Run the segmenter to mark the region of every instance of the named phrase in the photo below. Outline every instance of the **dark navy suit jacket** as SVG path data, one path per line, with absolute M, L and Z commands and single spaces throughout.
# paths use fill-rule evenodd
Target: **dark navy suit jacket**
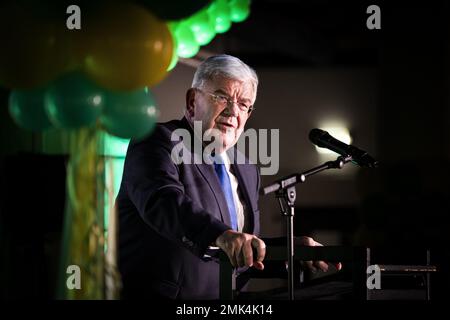
M 171 158 L 172 148 L 180 142 L 171 140 L 171 133 L 178 128 L 183 128 L 192 132 L 187 120 L 183 118 L 158 125 L 152 135 L 140 141 L 132 141 L 128 148 L 120 191 L 116 200 L 119 217 L 119 267 L 123 283 L 122 298 L 139 298 L 162 297 L 177 299 L 217 299 L 219 295 L 219 263 L 214 260 L 205 260 L 203 256 L 208 246 L 212 244 L 220 234 L 229 229 L 231 225 L 226 201 L 213 165 L 205 164 L 175 164 Z M 246 232 L 259 235 L 259 214 L 257 202 L 260 179 L 257 167 L 247 161 L 246 164 L 232 164 L 248 212 Z

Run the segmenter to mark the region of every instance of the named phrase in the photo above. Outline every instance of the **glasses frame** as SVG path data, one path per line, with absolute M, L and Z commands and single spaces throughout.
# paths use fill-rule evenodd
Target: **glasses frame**
M 231 98 L 226 96 L 222 94 L 218 94 L 214 93 L 198 88 L 193 88 L 205 94 L 206 94 L 210 95 L 216 103 L 220 104 L 219 99 L 225 99 L 227 107 L 231 105 L 232 106 L 237 103 L 239 109 L 241 112 L 245 112 L 249 114 L 256 109 L 253 105 L 248 106 L 250 107 L 245 107 L 245 109 L 242 109 L 237 101 L 232 100 Z

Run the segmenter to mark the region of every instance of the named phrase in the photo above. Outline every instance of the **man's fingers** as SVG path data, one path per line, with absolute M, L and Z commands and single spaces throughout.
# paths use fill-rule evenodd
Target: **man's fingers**
M 253 267 L 254 267 L 259 270 L 263 270 L 264 268 L 264 264 L 262 262 L 258 261 L 254 261 Z
M 323 261 L 301 261 L 301 265 L 309 269 L 313 272 L 315 272 L 319 269 L 323 271 L 323 272 L 327 272 L 329 269 L 329 265 L 327 262 Z M 324 245 L 319 242 L 315 241 L 313 238 L 305 236 L 300 236 L 302 237 L 296 237 L 295 240 L 296 245 L 310 246 L 313 247 L 318 246 L 322 246 Z M 342 265 L 339 261 L 338 263 L 333 263 L 333 264 L 336 268 L 338 271 L 342 269 Z
M 257 261 L 261 262 L 264 260 L 266 252 L 266 246 L 264 242 L 260 239 L 256 237 L 255 236 L 252 240 L 252 246 L 256 249 L 257 255 L 257 257 L 255 257 L 255 261 Z
M 314 266 L 312 261 L 306 261 L 305 263 L 308 269 L 315 273 L 316 271 L 317 273 L 317 268 Z
M 327 262 L 323 261 L 301 261 L 301 267 L 304 269 L 308 269 L 315 273 L 319 269 L 325 272 L 329 271 L 329 265 Z M 342 269 L 342 263 L 338 262 L 339 263 L 333 263 L 334 267 L 335 266 L 338 271 Z
M 327 272 L 329 267 L 328 268 L 328 263 L 327 263 L 323 261 L 315 261 L 314 264 L 315 267 L 323 271 L 323 272 Z
M 241 266 L 247 266 L 251 267 L 253 264 L 253 257 L 252 244 L 252 240 L 246 240 L 244 244 L 242 250 L 242 259 L 243 265 Z
M 294 240 L 296 245 L 307 246 L 323 246 L 322 244 L 314 240 L 313 238 L 305 236 L 300 236 L 302 237 L 295 237 L 295 239 Z
M 243 251 L 243 247 L 242 246 L 239 248 L 237 248 L 234 255 L 237 263 L 236 267 L 243 267 L 245 264 L 245 260 Z
M 233 267 L 237 267 L 238 266 L 238 262 L 237 262 L 235 253 L 233 249 L 233 248 L 228 249 L 230 250 L 226 250 L 227 255 Z
M 250 242 L 251 244 L 250 248 L 252 251 L 252 257 L 253 267 L 254 267 L 259 270 L 263 270 L 264 269 L 264 265 L 262 261 L 264 260 L 266 252 L 266 246 L 264 242 L 260 239 L 256 237 L 253 237 Z M 255 248 L 257 254 L 253 255 L 253 248 Z
M 239 247 L 240 246 L 236 246 L 236 239 L 238 235 L 238 233 L 232 230 L 226 230 L 217 238 L 215 242 L 217 246 L 221 248 L 227 255 L 233 267 L 237 267 L 238 263 L 236 259 L 236 251 Z
M 236 257 L 236 252 L 238 249 L 232 244 L 228 244 L 228 246 L 226 246 L 226 252 L 228 256 L 233 267 L 237 267 L 238 266 L 237 255 Z
M 265 267 L 262 262 L 264 259 L 266 251 L 265 243 L 260 239 L 255 236 L 248 234 L 236 232 L 231 230 L 227 230 L 216 239 L 216 243 L 221 249 L 225 251 L 233 267 L 256 266 L 254 267 L 261 270 Z M 255 255 L 253 249 L 254 247 L 256 251 Z
M 324 245 L 320 243 L 314 240 L 313 239 L 314 243 L 314 246 L 322 246 Z

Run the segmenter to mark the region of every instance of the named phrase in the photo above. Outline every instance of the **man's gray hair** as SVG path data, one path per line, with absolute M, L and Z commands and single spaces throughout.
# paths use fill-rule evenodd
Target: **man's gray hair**
M 256 73 L 252 68 L 236 57 L 223 54 L 221 55 L 211 56 L 201 63 L 195 72 L 192 84 L 192 88 L 201 88 L 205 81 L 213 81 L 213 78 L 217 76 L 223 76 L 227 78 L 244 82 L 250 82 L 252 86 L 254 97 L 256 97 L 258 82 L 258 78 Z

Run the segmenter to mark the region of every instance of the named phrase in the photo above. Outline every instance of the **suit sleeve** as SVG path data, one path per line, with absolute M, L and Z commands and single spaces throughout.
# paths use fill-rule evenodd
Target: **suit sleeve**
M 222 233 L 230 228 L 204 210 L 200 205 L 192 201 L 185 193 L 184 186 L 179 179 L 179 169 L 171 158 L 171 146 L 163 139 L 154 138 L 149 141 L 132 143 L 128 150 L 124 169 L 123 182 L 126 186 L 129 197 L 146 224 L 163 237 L 185 246 L 195 254 L 201 257 L 209 245 L 213 243 Z

